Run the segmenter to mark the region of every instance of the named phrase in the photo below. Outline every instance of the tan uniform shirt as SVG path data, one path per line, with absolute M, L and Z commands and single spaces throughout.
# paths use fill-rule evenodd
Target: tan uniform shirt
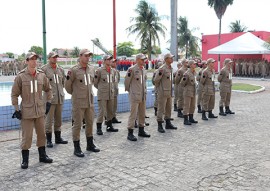
M 63 104 L 64 100 L 64 90 L 65 76 L 64 69 L 61 67 L 57 65 L 56 68 L 57 69 L 53 69 L 50 64 L 47 64 L 41 67 L 41 68 L 44 72 L 49 80 L 50 84 L 52 88 L 53 97 L 51 103 L 54 104 Z
M 50 102 L 52 98 L 52 94 L 51 87 L 47 78 L 43 71 L 38 69 L 36 71 L 36 75 L 34 76 L 29 72 L 28 68 L 26 68 L 20 72 L 19 73 L 15 78 L 11 93 L 12 103 L 16 110 L 19 110 L 18 98 L 20 95 L 22 99 L 20 107 L 22 114 L 22 119 L 28 119 L 37 118 L 41 117 L 45 115 L 45 103 L 42 94 L 44 90 L 47 94 L 47 101 Z
M 154 79 L 155 85 L 157 89 L 158 93 L 159 91 L 159 96 L 168 97 L 172 97 L 172 85 L 173 75 L 171 66 L 166 64 L 163 64 L 155 73 L 155 77 Z
M 72 101 L 73 107 L 80 108 L 89 108 L 91 104 L 94 104 L 92 99 L 94 94 L 93 93 L 92 88 L 94 80 L 94 68 L 88 64 L 86 68 L 82 67 L 80 63 L 78 63 L 78 64 L 69 69 L 68 73 L 67 74 L 67 78 L 65 82 L 65 88 L 68 93 L 72 95 Z
M 196 77 L 196 81 L 198 82 L 198 91 L 202 91 L 202 83 L 201 85 L 200 81 L 202 77 L 202 73 L 204 69 L 205 68 L 201 68 L 198 73 Z
M 182 66 L 177 72 L 175 79 L 175 84 L 177 84 L 178 85 L 182 79 L 185 72 L 186 72 L 188 68 L 184 66 Z
M 230 93 L 231 92 L 232 82 L 232 73 L 227 67 L 223 67 L 220 72 L 218 76 L 218 80 L 220 83 L 220 92 L 226 92 Z
M 203 70 L 202 74 L 202 78 L 200 80 L 201 85 L 202 83 L 203 89 L 203 93 L 206 95 L 214 95 L 215 91 L 214 86 L 214 74 L 212 70 L 208 68 L 207 68 Z
M 103 67 L 97 69 L 95 75 L 94 82 L 94 86 L 98 89 L 97 96 L 98 100 L 109 100 L 114 99 L 114 72 L 111 67 L 109 73 L 104 65 Z
M 130 100 L 136 102 L 141 102 L 145 99 L 147 91 L 146 84 L 146 73 L 144 68 L 141 68 L 137 65 L 139 64 L 136 64 L 134 65 L 128 69 L 127 73 L 126 73 L 124 85 L 125 85 L 125 91 L 128 91 L 130 96 Z
M 196 73 L 195 72 L 193 73 L 189 68 L 184 74 L 183 78 L 182 78 L 181 82 L 180 82 L 183 87 L 184 91 L 183 92 L 183 96 L 186 97 L 195 97 L 196 93 L 196 84 L 195 77 Z

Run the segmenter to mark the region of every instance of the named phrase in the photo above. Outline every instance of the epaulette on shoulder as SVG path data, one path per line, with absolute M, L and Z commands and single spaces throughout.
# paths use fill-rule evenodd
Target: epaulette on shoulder
M 20 71 L 19 72 L 18 74 L 24 73 L 26 70 L 26 68 Z
M 37 68 L 37 71 L 41 73 L 45 73 L 44 72 L 41 68 Z
M 47 65 L 42 65 L 40 68 L 42 69 L 46 67 L 48 65 L 46 64 Z

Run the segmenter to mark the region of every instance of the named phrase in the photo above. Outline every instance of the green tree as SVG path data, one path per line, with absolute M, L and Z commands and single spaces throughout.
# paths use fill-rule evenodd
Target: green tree
M 72 52 L 71 53 L 72 57 L 79 57 L 79 55 L 80 49 L 78 47 L 74 47 Z
M 30 52 L 34 52 L 38 55 L 41 56 L 43 53 L 43 48 L 38 46 L 31 46 L 30 50 L 28 51 Z
M 53 48 L 52 51 L 56 52 L 57 54 L 58 52 L 58 48 Z
M 120 56 L 125 56 L 129 57 L 134 54 L 134 47 L 133 49 L 134 45 L 133 46 L 132 42 L 129 41 L 129 42 L 118 43 L 117 46 L 117 55 Z
M 21 61 L 25 60 L 26 54 L 25 53 L 21 53 L 23 54 L 19 55 L 18 60 Z
M 178 19 L 177 26 L 178 40 L 178 44 L 179 48 L 185 51 L 186 58 L 188 58 L 190 56 L 194 57 L 199 56 L 199 48 L 200 50 L 198 43 L 199 40 L 198 37 L 192 35 L 192 31 L 193 32 L 198 29 L 197 28 L 189 29 L 188 26 L 188 21 L 186 17 L 181 17 L 181 15 Z
M 241 25 L 240 20 L 236 20 L 235 22 L 231 22 L 229 26 L 230 30 L 230 32 L 234 33 L 235 32 L 245 32 L 247 29 L 247 27 L 243 25 Z
M 63 55 L 68 57 L 68 53 L 67 49 L 66 49 L 63 54 Z
M 10 52 L 6 52 L 5 54 L 7 54 L 9 58 L 14 58 L 14 53 Z
M 145 0 L 140 0 L 135 11 L 138 16 L 136 17 L 132 17 L 130 21 L 134 23 L 126 29 L 129 33 L 129 35 L 132 34 L 137 34 L 136 39 L 140 39 L 141 49 L 145 49 L 146 48 L 149 60 L 150 58 L 151 60 L 151 54 L 153 47 L 157 42 L 159 46 L 160 45 L 160 41 L 159 34 L 161 34 L 165 39 L 165 31 L 167 30 L 165 26 L 164 25 L 160 23 L 162 17 L 158 15 L 158 13 L 155 8 L 151 7 Z
M 218 41 L 218 45 L 220 45 L 221 28 L 221 21 L 223 16 L 226 11 L 228 5 L 232 5 L 233 4 L 233 0 L 208 0 L 208 4 L 211 8 L 213 7 L 217 16 L 219 20 L 219 32 Z M 220 55 L 218 55 L 218 60 L 219 64 L 218 66 L 218 70 L 220 70 Z

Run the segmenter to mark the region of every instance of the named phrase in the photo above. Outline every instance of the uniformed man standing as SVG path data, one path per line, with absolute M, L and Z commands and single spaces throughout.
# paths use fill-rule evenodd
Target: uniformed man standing
M 218 80 L 220 83 L 220 95 L 219 110 L 220 110 L 219 115 L 224 116 L 226 116 L 226 114 L 233 114 L 235 113 L 231 111 L 229 106 L 230 104 L 231 96 L 232 78 L 232 71 L 231 66 L 233 62 L 231 59 L 227 58 L 224 61 L 224 66 L 221 70 L 218 76 Z M 225 105 L 225 114 L 223 108 Z
M 118 85 L 120 81 L 120 73 L 118 69 L 117 68 L 117 59 L 113 59 L 111 65 L 112 68 L 114 72 L 114 85 L 113 83 L 114 87 L 114 95 L 113 110 L 113 114 L 112 123 L 121 123 L 121 121 L 119 121 L 116 117 L 117 108 L 118 102 L 118 98 L 119 90 Z
M 155 69 L 156 69 L 153 73 L 152 79 L 152 83 L 154 86 L 155 97 L 154 106 L 154 113 L 156 117 L 157 115 L 158 102 L 157 98 L 158 100 L 158 94 L 157 89 L 155 85 L 155 81 L 154 81 L 157 69 L 163 64 L 160 62 L 159 62 L 155 64 Z
M 98 68 L 96 71 L 94 81 L 94 86 L 98 89 L 97 94 L 99 111 L 97 119 L 97 134 L 99 135 L 103 135 L 102 128 L 102 124 L 104 117 L 106 118 L 107 122 L 107 129 L 106 127 L 107 132 L 118 132 L 118 129 L 114 128 L 112 125 L 113 112 L 114 92 L 114 72 L 111 67 L 111 62 L 113 57 L 110 55 L 105 55 L 103 58 L 103 67 Z
M 62 109 L 64 101 L 64 89 L 65 76 L 64 69 L 58 65 L 57 64 L 57 57 L 59 57 L 57 53 L 55 52 L 50 52 L 48 55 L 49 63 L 45 65 L 41 68 L 44 72 L 49 80 L 50 84 L 52 88 L 53 97 L 51 103 L 51 107 L 49 112 L 46 117 L 46 121 L 45 126 L 47 142 L 47 147 L 51 148 L 53 147 L 52 138 L 52 125 L 54 124 L 55 143 L 58 144 L 66 144 L 69 142 L 64 140 L 63 140 L 61 136 L 62 114 Z
M 181 79 L 182 81 L 183 75 L 187 70 L 188 60 L 184 59 L 182 61 L 182 66 L 177 72 L 175 79 L 175 84 L 177 85 L 178 89 L 178 98 L 177 105 L 178 113 L 178 117 L 183 118 L 183 113 L 182 113 L 184 101 L 183 100 L 183 88 L 181 84 L 180 83 Z
M 146 58 L 147 59 L 145 55 L 140 53 L 141 54 L 136 55 L 136 64 L 130 67 L 128 70 L 126 74 L 124 83 L 125 87 L 125 91 L 129 91 L 130 111 L 130 115 L 128 121 L 128 134 L 127 139 L 131 141 L 137 141 L 137 139 L 134 135 L 133 132 L 135 121 L 138 115 L 138 119 L 139 129 L 138 136 L 145 137 L 150 137 L 150 135 L 145 132 L 144 129 L 145 121 L 146 99 L 146 92 L 147 90 L 145 86 L 146 84 L 145 82 L 146 78 L 144 66 L 144 62 Z
M 215 102 L 215 90 L 214 77 L 215 79 L 214 66 L 215 61 L 213 58 L 209 58 L 207 61 L 207 68 L 203 70 L 202 74 L 202 78 L 200 79 L 200 83 L 201 83 L 203 87 L 202 100 L 203 104 L 202 111 L 202 119 L 204 120 L 208 120 L 208 118 L 206 116 L 206 112 L 208 112 L 208 117 L 211 118 L 218 118 L 212 112 L 213 108 L 214 110 Z
M 68 93 L 72 95 L 72 113 L 74 124 L 72 128 L 72 132 L 74 147 L 74 155 L 80 157 L 84 157 L 84 153 L 81 151 L 80 142 L 80 133 L 83 117 L 86 123 L 85 132 L 86 137 L 87 141 L 87 146 L 86 150 L 96 152 L 101 151 L 94 145 L 93 140 L 93 132 L 94 110 L 94 97 L 92 87 L 94 80 L 94 68 L 88 64 L 90 58 L 93 54 L 87 49 L 82 49 L 80 52 L 79 61 L 76 65 L 69 69 L 65 83 L 65 88 Z
M 193 117 L 194 111 L 195 111 L 196 95 L 196 82 L 195 78 L 196 74 L 195 70 L 196 66 L 197 63 L 193 60 L 189 60 L 188 63 L 188 65 L 189 69 L 185 72 L 183 77 L 180 83 L 183 87 L 184 106 L 183 109 L 184 121 L 184 125 L 190 125 L 193 123 L 198 123 L 198 121 L 195 121 Z
M 158 131 L 161 133 L 165 133 L 165 129 L 164 131 L 162 124 L 164 122 L 163 119 L 163 114 L 165 114 L 164 118 L 166 122 L 166 124 L 165 128 L 168 129 L 177 129 L 177 127 L 173 126 L 171 123 L 171 119 L 172 101 L 173 91 L 172 87 L 173 73 L 171 65 L 173 62 L 173 57 L 175 56 L 170 53 L 168 53 L 164 55 L 164 59 L 165 63 L 156 71 L 154 82 L 157 89 L 158 95 L 158 108 L 157 113 Z
M 15 108 L 15 111 L 12 117 L 21 120 L 22 138 L 21 146 L 22 152 L 22 156 L 23 160 L 21 166 L 22 170 L 28 168 L 29 156 L 29 149 L 31 148 L 33 132 L 33 128 L 34 126 L 37 136 L 37 140 L 36 144 L 38 148 L 39 154 L 39 162 L 50 163 L 54 161 L 46 155 L 45 147 L 46 141 L 44 126 L 44 116 L 49 112 L 50 108 L 50 103 L 52 96 L 51 88 L 48 80 L 46 76 L 42 70 L 37 69 L 37 61 L 38 55 L 33 52 L 29 52 L 26 56 L 27 64 L 27 68 L 19 72 L 14 81 L 11 94 L 12 104 Z M 46 110 L 45 109 L 45 104 L 42 95 L 43 91 L 47 93 L 47 97 Z M 19 108 L 18 97 L 21 96 L 22 100 Z
M 181 62 L 177 63 L 177 70 L 173 73 L 173 77 L 174 91 L 174 111 L 177 111 L 178 113 L 177 105 L 177 101 L 179 96 L 178 95 L 178 84 L 175 83 L 175 79 L 177 74 L 177 72 L 182 66 Z
M 207 65 L 206 66 L 206 62 L 204 59 L 201 63 L 201 68 L 198 73 L 196 77 L 196 79 L 198 83 L 197 93 L 198 95 L 197 99 L 197 103 L 198 113 L 202 113 L 201 107 L 202 103 L 202 93 L 203 89 L 202 91 L 203 88 L 201 83 L 200 82 L 200 78 L 201 80 L 203 70 L 205 69 Z

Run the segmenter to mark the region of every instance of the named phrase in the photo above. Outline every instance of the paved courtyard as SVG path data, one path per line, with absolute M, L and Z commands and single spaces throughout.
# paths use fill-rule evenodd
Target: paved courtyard
M 151 138 L 138 138 L 138 142 L 131 142 L 126 139 L 127 133 L 126 128 L 128 113 L 122 113 L 117 116 L 123 122 L 114 126 L 120 129 L 118 133 L 109 133 L 105 132 L 103 136 L 94 135 L 96 145 L 101 149 L 100 153 L 85 152 L 86 144 L 84 129 L 81 130 L 81 146 L 86 155 L 83 159 L 73 155 L 73 145 L 71 135 L 71 123 L 65 123 L 62 129 L 63 137 L 69 140 L 69 145 L 56 145 L 52 148 L 47 150 L 47 154 L 55 161 L 51 164 L 39 163 L 37 150 L 34 139 L 30 154 L 29 168 L 23 171 L 20 167 L 19 130 L 0 132 L 0 190 L 6 191 L 11 190 L 73 190 L 137 190 L 172 191 L 213 190 L 239 190 L 265 191 L 270 190 L 270 129 L 269 125 L 270 111 L 270 81 L 234 80 L 234 82 L 245 82 L 265 86 L 266 90 L 260 93 L 250 94 L 233 92 L 231 108 L 237 114 L 206 121 L 202 121 L 200 115 L 196 113 L 194 118 L 198 120 L 198 124 L 190 126 L 183 126 L 183 119 L 176 118 L 176 112 L 172 112 L 174 119 L 173 124 L 177 126 L 179 130 L 168 130 L 163 134 L 157 132 L 157 124 L 152 109 L 147 109 L 147 115 L 151 117 L 146 121 L 151 125 L 145 129 L 151 134 Z M 214 114 L 218 114 L 219 93 L 217 93 Z

